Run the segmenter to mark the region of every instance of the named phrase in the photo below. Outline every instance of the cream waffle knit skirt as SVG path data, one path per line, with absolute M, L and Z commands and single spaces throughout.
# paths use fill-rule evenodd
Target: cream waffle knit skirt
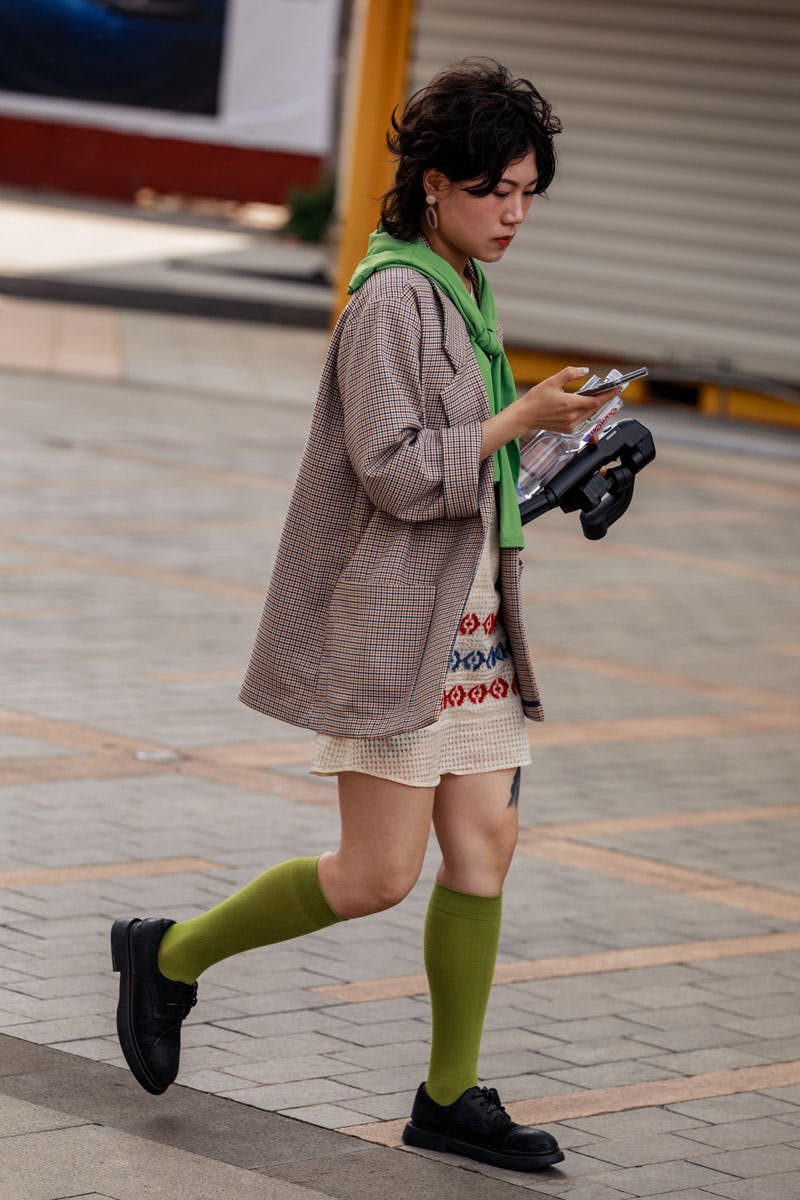
M 452 651 L 438 719 L 420 730 L 383 737 L 349 738 L 316 735 L 311 773 L 318 775 L 358 772 L 414 786 L 435 787 L 443 774 L 473 774 L 526 765 L 531 761 L 524 716 L 508 640 L 500 619 L 499 552 L 496 513 L 486 539 Z

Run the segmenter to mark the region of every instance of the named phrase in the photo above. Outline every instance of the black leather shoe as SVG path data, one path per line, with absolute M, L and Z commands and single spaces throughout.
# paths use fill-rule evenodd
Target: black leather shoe
M 501 1103 L 496 1089 L 476 1087 L 468 1088 L 458 1099 L 448 1106 L 439 1106 L 428 1096 L 424 1083 L 419 1087 L 412 1110 L 411 1119 L 403 1131 L 402 1140 L 409 1145 L 460 1154 L 479 1161 L 513 1170 L 524 1171 L 540 1170 L 562 1161 L 564 1156 L 555 1139 L 545 1131 L 513 1123 Z
M 123 1053 L 132 1073 L 144 1089 L 153 1094 L 162 1094 L 177 1076 L 179 1064 L 181 1024 L 196 1002 L 197 984 L 187 984 L 167 979 L 158 968 L 158 948 L 165 932 L 175 922 L 164 918 L 116 920 L 110 932 L 113 970 L 120 973 L 120 990 L 117 1011 L 117 1031 Z

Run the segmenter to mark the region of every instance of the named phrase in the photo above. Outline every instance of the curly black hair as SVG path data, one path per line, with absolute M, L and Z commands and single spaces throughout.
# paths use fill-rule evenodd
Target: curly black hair
M 517 161 L 533 150 L 536 156 L 538 176 L 535 192 L 543 195 L 554 177 L 556 160 L 553 138 L 562 128 L 550 105 L 527 78 L 514 78 L 506 67 L 492 59 L 467 59 L 445 70 L 409 99 L 400 118 L 394 110 L 386 143 L 397 162 L 394 185 L 383 195 L 381 217 L 383 229 L 401 240 L 414 241 L 420 233 L 424 199 L 423 173 L 431 167 L 441 171 L 450 181 L 477 180 L 472 194 L 486 195 L 494 189 L 509 164 Z

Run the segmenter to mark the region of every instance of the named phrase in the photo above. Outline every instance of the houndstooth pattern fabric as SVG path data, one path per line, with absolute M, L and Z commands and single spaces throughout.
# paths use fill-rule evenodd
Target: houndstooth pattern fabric
M 531 761 L 526 725 L 509 643 L 500 615 L 501 596 L 497 584 L 500 560 L 496 519 L 491 525 L 453 647 L 441 700 L 441 712 L 436 722 L 422 729 L 387 737 L 347 738 L 316 735 L 311 774 L 327 775 L 349 770 L 413 786 L 435 787 L 444 775 L 482 773 L 525 765 Z
M 255 642 L 240 695 L 244 703 L 271 716 L 336 737 L 386 736 L 427 726 L 437 719 L 451 650 L 495 505 L 491 458 L 481 462 L 481 422 L 489 417 L 487 395 L 463 320 L 449 300 L 424 276 L 403 267 L 374 274 L 351 298 L 332 335 L 309 434 L 283 530 Z M 527 716 L 541 720 L 542 712 L 519 610 L 519 556 L 515 550 L 500 551 L 501 612 L 516 666 L 521 702 Z

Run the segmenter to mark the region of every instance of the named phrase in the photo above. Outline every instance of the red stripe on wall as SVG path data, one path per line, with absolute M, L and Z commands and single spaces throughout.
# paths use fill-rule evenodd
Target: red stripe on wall
M 130 200 L 139 188 L 242 201 L 284 202 L 289 188 L 316 184 L 322 160 L 317 156 L 147 136 L 85 126 L 5 117 L 0 117 L 0 180 L 9 185 L 49 188 L 65 192 L 114 199 Z

